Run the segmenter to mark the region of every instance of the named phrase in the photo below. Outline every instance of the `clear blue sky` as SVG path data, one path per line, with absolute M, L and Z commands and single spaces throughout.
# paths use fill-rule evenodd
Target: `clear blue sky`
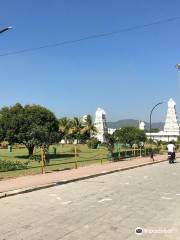
M 127 118 L 148 119 L 150 110 L 153 105 L 162 100 L 166 101 L 172 96 L 178 103 L 180 91 L 177 72 L 174 66 L 180 61 L 180 20 L 172 22 L 123 33 L 102 39 L 95 39 L 74 44 L 41 50 L 36 52 L 26 53 L 19 55 L 0 57 L 0 107 L 18 102 L 23 104 L 30 103 L 40 104 L 49 108 L 59 117 L 64 116 L 80 116 L 87 113 L 93 114 L 98 106 L 102 107 L 107 111 L 108 120 L 117 120 Z M 15 28 L 11 31 L 0 35 L 0 53 L 19 50 L 78 38 L 105 32 L 117 31 L 123 28 L 144 24 L 180 15 L 180 2 L 176 0 L 70 0 L 33 0 L 29 1 L 19 0 L 1 0 L 0 15 L 0 27 L 11 25 Z M 166 105 L 160 107 L 153 117 L 155 121 L 164 121 Z

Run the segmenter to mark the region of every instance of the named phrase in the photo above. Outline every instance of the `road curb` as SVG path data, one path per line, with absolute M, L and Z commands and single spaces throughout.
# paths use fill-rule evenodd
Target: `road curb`
M 7 197 L 9 197 L 21 194 L 29 193 L 31 192 L 45 189 L 57 186 L 75 182 L 88 179 L 97 177 L 109 174 L 112 174 L 118 172 L 129 170 L 133 169 L 150 165 L 152 165 L 160 163 L 167 161 L 168 160 L 161 160 L 159 161 L 151 162 L 137 165 L 123 168 L 119 168 L 114 170 L 108 171 L 104 171 L 96 174 L 92 174 L 90 175 L 77 178 L 69 180 L 63 180 L 48 184 L 37 186 L 25 188 L 15 190 L 11 191 L 7 191 L 7 192 L 0 193 L 0 199 Z

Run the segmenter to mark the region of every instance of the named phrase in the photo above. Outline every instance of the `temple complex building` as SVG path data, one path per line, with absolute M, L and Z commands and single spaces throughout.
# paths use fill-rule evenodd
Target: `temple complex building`
M 168 101 L 168 106 L 166 118 L 164 129 L 164 131 L 161 131 L 157 133 L 147 133 L 147 137 L 150 139 L 150 138 L 154 140 L 161 141 L 159 140 L 167 142 L 172 141 L 177 141 L 180 136 L 180 130 L 177 116 L 176 109 L 176 104 L 172 98 Z
M 97 132 L 95 136 L 99 141 L 103 143 L 104 142 L 106 142 L 106 135 L 108 132 L 108 130 L 106 118 L 106 113 L 102 108 L 98 108 L 95 114 L 95 120 L 94 124 L 97 130 Z

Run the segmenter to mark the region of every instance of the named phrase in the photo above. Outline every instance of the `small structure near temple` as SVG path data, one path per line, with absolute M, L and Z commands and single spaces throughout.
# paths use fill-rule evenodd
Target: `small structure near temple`
M 139 121 L 139 129 L 141 130 L 145 130 L 145 122 L 141 121 Z
M 108 134 L 113 135 L 113 133 L 118 129 L 112 128 L 108 128 Z
M 106 118 L 106 113 L 102 108 L 98 108 L 95 114 L 95 120 L 94 124 L 97 130 L 97 132 L 95 136 L 99 141 L 103 143 L 104 142 L 106 142 L 106 135 L 108 132 L 108 130 Z

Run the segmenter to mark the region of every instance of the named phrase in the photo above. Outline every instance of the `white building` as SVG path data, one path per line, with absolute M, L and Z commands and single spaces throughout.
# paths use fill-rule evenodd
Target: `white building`
M 176 110 L 176 104 L 173 100 L 172 98 L 171 98 L 168 103 L 168 108 L 165 124 L 164 128 L 164 132 L 171 134 L 175 134 L 179 135 L 180 131 L 178 121 Z
M 117 129 L 112 128 L 108 128 L 108 134 L 112 135 L 116 130 Z
M 108 132 L 107 124 L 106 119 L 106 113 L 103 109 L 99 108 L 98 108 L 95 114 L 95 120 L 94 124 L 97 130 L 97 132 L 95 136 L 99 141 L 103 143 L 104 142 L 106 142 L 106 140 L 105 136 Z
M 168 102 L 168 107 L 166 119 L 164 129 L 164 131 L 160 131 L 159 133 L 148 133 L 146 134 L 149 139 L 151 138 L 151 139 L 159 141 L 161 141 L 159 140 L 167 142 L 172 141 L 177 141 L 180 136 L 180 130 L 179 126 L 178 121 L 176 110 L 176 104 L 173 100 L 172 97 Z
M 141 130 L 145 130 L 145 122 L 141 121 L 139 121 L 139 129 Z

